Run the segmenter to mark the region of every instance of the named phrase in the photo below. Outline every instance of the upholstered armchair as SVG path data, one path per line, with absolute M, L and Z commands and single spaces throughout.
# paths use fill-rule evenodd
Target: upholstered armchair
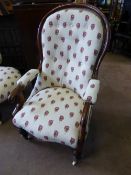
M 1 124 L 6 121 L 6 120 L 10 118 L 11 114 L 11 110 L 9 115 L 8 110 L 3 111 L 4 109 L 3 102 L 7 101 L 8 97 L 12 90 L 16 87 L 17 83 L 16 83 L 17 81 L 21 76 L 18 70 L 12 67 L 5 67 L 0 65 L 0 124 Z M 2 57 L 0 53 L 0 64 L 2 61 Z M 7 105 L 7 109 L 9 106 L 11 105 Z
M 100 82 L 98 79 L 98 69 L 106 51 L 109 39 L 109 25 L 104 15 L 96 8 L 90 5 L 80 5 L 72 4 L 70 5 L 65 5 L 57 7 L 46 15 L 41 21 L 38 32 L 38 45 L 40 56 L 40 64 L 38 69 L 31 69 L 22 77 L 17 82 L 17 86 L 10 96 L 10 100 L 15 98 L 19 99 L 18 103 L 14 111 L 14 115 L 13 122 L 16 127 L 19 128 L 20 133 L 27 139 L 31 137 L 44 141 L 55 142 L 69 146 L 74 149 L 73 164 L 74 166 L 81 157 L 82 149 L 88 130 L 91 115 L 92 107 L 97 101 L 97 95 L 99 90 Z M 26 101 L 21 100 L 25 98 L 21 94 L 31 81 L 35 79 L 36 77 L 36 82 L 30 95 Z

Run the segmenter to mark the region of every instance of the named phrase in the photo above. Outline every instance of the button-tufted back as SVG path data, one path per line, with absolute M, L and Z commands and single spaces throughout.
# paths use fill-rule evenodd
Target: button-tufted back
M 64 86 L 71 89 L 76 92 L 85 100 L 84 96 L 89 80 L 92 75 L 92 70 L 95 63 L 97 57 L 102 45 L 103 35 L 103 26 L 100 17 L 91 11 L 87 9 L 73 8 L 65 9 L 56 12 L 49 16 L 46 20 L 43 26 L 41 36 L 43 56 L 42 71 L 45 73 L 44 80 L 48 81 L 48 85 L 53 86 Z

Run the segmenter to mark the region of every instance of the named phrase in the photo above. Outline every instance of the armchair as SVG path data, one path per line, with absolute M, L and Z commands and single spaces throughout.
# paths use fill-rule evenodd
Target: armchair
M 0 66 L 0 124 L 1 124 L 6 121 L 6 120 L 10 118 L 10 114 L 8 114 L 7 109 L 5 113 L 4 111 L 4 115 L 2 111 L 3 106 L 3 102 L 7 101 L 8 97 L 11 92 L 16 86 L 17 85 L 16 83 L 17 81 L 21 76 L 18 70 L 12 67 L 8 67 Z M 2 57 L 0 53 L 0 62 L 2 62 Z M 8 107 L 10 106 L 9 104 Z
M 40 57 L 40 63 L 39 68 L 30 70 L 22 77 L 18 80 L 16 89 L 11 93 L 9 98 L 13 99 L 17 97 L 19 101 L 14 113 L 13 123 L 19 130 L 22 135 L 27 139 L 31 136 L 43 141 L 62 143 L 74 149 L 74 154 L 72 164 L 75 165 L 81 157 L 84 141 L 87 134 L 89 123 L 90 122 L 92 106 L 96 103 L 98 91 L 99 91 L 100 81 L 97 79 L 99 66 L 105 54 L 108 45 L 109 37 L 109 25 L 105 17 L 97 8 L 90 5 L 83 5 L 69 4 L 60 6 L 49 12 L 42 20 L 39 26 L 38 35 L 38 46 Z M 24 102 L 20 99 L 24 99 L 22 93 L 24 89 L 36 76 L 36 82 L 32 91 L 28 99 Z

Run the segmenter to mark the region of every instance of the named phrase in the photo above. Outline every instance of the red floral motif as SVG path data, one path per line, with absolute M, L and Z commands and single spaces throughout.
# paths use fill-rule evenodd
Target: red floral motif
M 74 99 L 74 96 L 70 96 L 70 99 Z
M 45 66 L 47 69 L 49 66 L 48 62 Z
M 60 115 L 59 120 L 59 121 L 63 121 L 64 120 L 64 116 L 62 115 Z
M 68 74 L 67 72 L 64 72 L 64 73 L 65 78 Z
M 57 35 L 59 34 L 59 30 L 57 28 L 55 31 L 56 36 Z
M 39 116 L 37 115 L 35 115 L 34 118 L 35 121 L 38 120 Z
M 73 58 L 76 58 L 76 53 L 73 53 Z
M 13 119 L 13 123 L 15 124 L 16 123 L 16 119 Z
M 89 16 L 87 14 L 85 17 L 85 21 L 88 21 L 89 20 Z
M 86 74 L 86 70 L 83 70 L 82 73 L 83 76 L 87 75 Z
M 57 14 L 56 17 L 57 20 L 61 19 L 60 18 L 60 14 Z
M 53 70 L 51 70 L 51 75 L 54 75 L 55 73 L 55 71 Z
M 85 38 L 87 34 L 84 30 L 83 35 L 84 39 Z
M 82 46 L 80 49 L 81 54 L 82 52 L 83 54 L 84 49 Z
M 74 67 L 71 67 L 71 72 L 75 71 L 74 70 Z
M 27 127 L 29 123 L 27 120 L 25 123 L 25 127 Z
M 44 126 L 40 125 L 39 124 L 38 131 L 42 131 L 43 127 Z
M 22 112 L 21 114 L 21 118 L 23 118 L 25 116 L 25 112 Z
M 71 138 L 70 141 L 71 144 L 74 144 L 75 143 L 75 139 L 73 138 Z
M 58 61 L 57 60 L 56 56 L 54 59 L 54 62 Z
M 57 82 L 61 81 L 60 80 L 59 76 L 58 78 L 57 76 Z
M 38 101 L 42 101 L 43 99 L 44 98 L 39 98 Z
M 68 109 L 69 107 L 69 105 L 67 103 L 65 106 L 65 109 Z
M 58 69 L 62 70 L 60 69 L 62 69 L 62 65 L 58 65 Z
M 64 97 L 60 97 L 62 98 L 59 100 L 64 101 Z
M 35 111 L 35 107 L 32 107 L 31 110 L 31 112 Z
M 94 52 L 95 57 L 98 53 L 98 50 L 95 49 Z
M 64 42 L 65 42 L 65 37 L 61 37 L 61 41 Z
M 53 120 L 49 120 L 48 123 L 49 127 L 50 126 L 53 124 Z
M 52 99 L 51 104 L 54 104 L 55 102 L 55 100 L 53 100 Z
M 54 111 L 55 109 L 55 112 L 59 111 L 59 107 L 55 107 Z
M 70 59 L 67 59 L 67 64 L 71 63 L 70 62 Z
M 79 126 L 79 122 L 76 122 L 75 125 L 76 128 L 80 127 Z
M 71 20 L 72 21 L 73 21 L 75 16 L 74 15 L 73 13 L 70 18 Z
M 88 96 L 87 99 L 88 102 L 91 102 L 92 98 L 91 96 Z
M 45 76 L 42 78 L 46 81 L 47 80 L 47 76 Z
M 75 38 L 75 42 L 76 44 L 80 41 L 79 40 L 78 38 Z
M 98 33 L 97 35 L 97 39 L 101 39 L 101 33 Z
M 53 22 L 51 20 L 49 23 L 49 27 L 52 27 L 53 26 Z
M 54 49 L 57 49 L 58 48 L 58 44 L 55 43 L 54 45 Z
M 72 36 L 73 32 L 72 30 L 69 30 L 69 36 Z
M 93 88 L 95 87 L 95 84 L 91 84 L 90 87 Z
M 60 95 L 61 93 L 62 92 L 57 92 L 57 95 Z
M 51 36 L 48 36 L 47 39 L 50 43 L 51 40 Z
M 89 40 L 88 39 L 87 45 L 90 46 L 91 46 L 91 42 L 93 41 Z
M 54 86 L 54 84 L 55 83 L 51 82 L 51 86 Z
M 46 106 L 45 105 L 43 102 L 41 105 L 42 108 Z
M 47 55 L 50 55 L 50 50 L 47 50 Z
M 80 60 L 78 63 L 78 67 L 81 67 L 82 62 L 81 64 Z
M 77 23 L 76 26 L 79 30 L 80 27 L 80 23 Z
M 47 140 L 48 140 L 48 136 L 44 136 L 44 139 Z
M 69 130 L 69 126 L 65 126 L 64 129 L 65 132 L 68 132 Z
M 67 24 L 65 21 L 63 24 L 64 29 L 65 27 L 66 29 Z
M 48 98 L 49 98 L 53 95 L 51 95 L 49 93 Z
M 78 102 L 74 102 L 74 105 L 77 106 L 78 106 Z
M 72 84 L 72 80 L 69 80 L 69 84 L 71 85 Z
M 61 144 L 65 145 L 65 142 L 63 141 L 61 141 Z
M 76 75 L 75 79 L 78 80 L 79 80 L 79 75 Z
M 64 52 L 62 51 L 60 51 L 60 56 L 63 57 L 64 56 Z
M 95 24 L 91 24 L 91 30 L 94 30 L 95 26 Z
M 50 90 L 46 90 L 45 93 L 48 93 L 49 91 Z
M 58 131 L 56 129 L 54 132 L 54 137 L 57 137 L 58 135 Z
M 71 45 L 68 45 L 67 48 L 68 51 L 71 50 Z
M 83 84 L 80 84 L 80 89 L 83 89 Z
M 49 113 L 49 111 L 45 111 L 44 115 L 47 116 Z
M 72 117 L 74 116 L 74 112 L 70 112 L 69 114 L 71 118 Z

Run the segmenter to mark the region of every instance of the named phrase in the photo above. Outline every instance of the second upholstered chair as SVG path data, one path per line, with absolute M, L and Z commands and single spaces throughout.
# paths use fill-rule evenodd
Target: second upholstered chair
M 20 72 L 16 69 L 12 67 L 10 67 L 0 66 L 0 124 L 1 124 L 6 121 L 6 120 L 10 118 L 11 112 L 10 110 L 10 115 L 7 111 L 9 110 L 7 110 L 3 112 L 3 102 L 7 101 L 8 97 L 12 90 L 16 87 L 17 83 L 16 83 L 19 78 L 21 77 Z M 8 104 L 7 109 L 9 106 Z M 2 63 L 2 60 L 1 61 Z
M 30 135 L 44 141 L 62 143 L 74 149 L 74 154 L 73 165 L 77 163 L 78 159 L 81 157 L 82 149 L 86 134 L 87 133 L 90 119 L 90 113 L 92 105 L 96 102 L 99 89 L 100 81 L 97 80 L 98 70 L 103 57 L 107 48 L 109 37 L 109 28 L 107 20 L 101 12 L 95 7 L 88 5 L 77 5 L 73 4 L 71 5 L 66 5 L 58 7 L 47 14 L 41 21 L 38 32 L 38 46 L 40 54 L 40 60 L 41 58 L 39 69 L 34 69 L 30 70 L 21 78 L 17 82 L 17 88 L 10 94 L 10 99 L 21 96 L 22 99 L 22 92 L 27 85 L 37 76 L 36 82 L 29 98 L 23 103 L 18 102 L 13 120 L 14 124 L 26 138 Z

